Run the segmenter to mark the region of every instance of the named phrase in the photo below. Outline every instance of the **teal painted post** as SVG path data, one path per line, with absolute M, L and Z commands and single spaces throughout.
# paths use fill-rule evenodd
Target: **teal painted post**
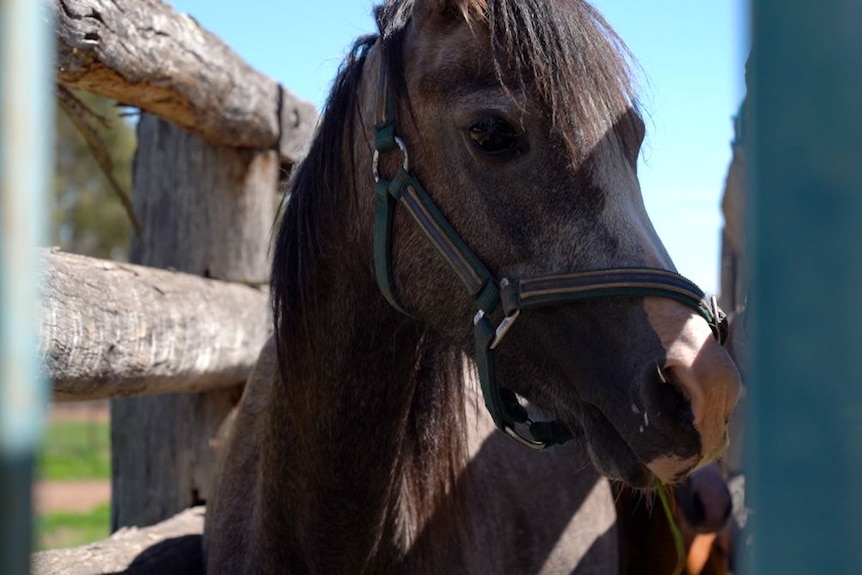
M 28 574 L 32 532 L 31 487 L 34 455 L 41 433 L 47 390 L 37 367 L 37 278 L 35 246 L 41 238 L 44 215 L 47 211 L 46 190 L 52 173 L 50 135 L 53 124 L 52 72 L 53 35 L 48 4 L 33 0 L 0 0 L 0 572 L 4 575 Z
M 752 510 L 753 556 L 747 559 L 748 575 L 855 574 L 862 572 L 862 4 L 857 0 L 755 0 L 749 98 L 752 114 L 749 243 L 751 250 L 751 379 L 749 383 L 747 488 Z

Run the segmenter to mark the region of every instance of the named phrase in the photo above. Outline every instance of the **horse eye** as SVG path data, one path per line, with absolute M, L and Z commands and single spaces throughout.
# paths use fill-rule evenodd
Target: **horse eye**
M 488 155 L 498 156 L 517 151 L 518 137 L 518 131 L 510 124 L 501 118 L 493 117 L 483 117 L 469 126 L 469 135 L 474 146 L 481 152 Z

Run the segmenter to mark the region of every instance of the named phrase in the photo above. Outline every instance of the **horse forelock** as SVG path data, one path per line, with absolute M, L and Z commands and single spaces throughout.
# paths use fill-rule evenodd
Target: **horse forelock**
M 403 32 L 412 17 L 414 6 L 420 2 L 431 3 L 441 16 L 472 25 L 479 24 L 489 29 L 490 54 L 498 82 L 504 87 L 512 87 L 538 97 L 551 118 L 554 131 L 563 138 L 570 155 L 580 161 L 594 144 L 613 131 L 628 155 L 635 154 L 642 126 L 637 97 L 639 69 L 631 52 L 597 9 L 582 0 L 389 0 L 375 10 L 380 34 L 384 41 L 394 40 L 386 51 L 397 89 L 403 85 L 400 77 L 403 71 L 400 49 Z
M 580 159 L 613 128 L 622 142 L 636 141 L 637 123 L 620 118 L 630 109 L 637 110 L 636 87 L 633 57 L 621 39 L 610 27 L 598 11 L 587 3 L 577 0 L 488 0 L 486 12 L 495 66 L 499 77 L 514 76 L 520 88 L 537 96 L 548 112 L 555 132 L 563 138 L 571 156 Z

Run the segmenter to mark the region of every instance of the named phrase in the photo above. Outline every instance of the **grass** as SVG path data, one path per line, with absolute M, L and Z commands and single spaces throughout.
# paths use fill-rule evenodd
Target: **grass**
M 97 506 L 87 513 L 79 513 L 57 512 L 40 516 L 36 519 L 37 537 L 36 545 L 38 550 L 52 549 L 82 545 L 108 537 L 109 533 L 110 513 L 110 506 L 107 502 Z
M 108 421 L 98 420 L 85 421 L 50 421 L 43 446 L 38 455 L 36 472 L 38 479 L 50 481 L 110 480 L 110 434 Z M 41 550 L 83 545 L 109 536 L 110 514 L 110 503 L 103 503 L 84 513 L 72 512 L 53 512 L 36 516 L 36 548 Z
M 37 461 L 37 477 L 44 480 L 58 481 L 67 480 L 102 479 L 110 479 L 110 442 L 109 423 L 105 421 L 56 421 L 49 424 L 45 441 Z

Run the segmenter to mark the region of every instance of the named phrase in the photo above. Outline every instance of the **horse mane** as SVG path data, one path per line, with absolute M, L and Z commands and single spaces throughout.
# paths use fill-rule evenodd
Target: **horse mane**
M 312 332 L 316 302 L 315 269 L 320 261 L 326 241 L 326 230 L 332 227 L 339 203 L 350 199 L 341 197 L 353 185 L 355 198 L 355 183 L 346 179 L 355 166 L 353 138 L 357 136 L 353 114 L 360 112 L 357 93 L 368 51 L 381 36 L 369 35 L 358 39 L 341 65 L 307 155 L 295 169 L 288 184 L 282 221 L 275 240 L 271 281 L 271 299 L 279 371 L 283 382 L 287 380 L 287 353 L 299 340 Z M 404 486 L 416 494 L 416 498 L 400 498 L 413 522 L 397 526 L 399 537 L 406 542 L 422 534 L 413 532 L 416 526 L 433 515 L 435 528 L 452 534 L 464 528 L 449 510 L 458 508 L 450 491 L 465 460 L 464 389 L 463 354 L 425 330 L 417 350 L 416 385 L 404 441 L 405 453 L 413 455 L 415 466 L 405 468 Z M 381 24 L 381 34 L 390 34 L 395 18 Z M 403 75 L 397 72 L 395 81 L 401 87 Z M 397 55 L 390 59 L 391 67 L 399 64 Z M 434 558 L 413 558 L 418 561 L 430 561 Z
M 637 135 L 640 130 L 633 55 L 599 12 L 584 0 L 484 0 L 486 21 L 489 28 L 497 76 L 504 86 L 513 81 L 518 88 L 535 93 L 549 110 L 553 132 L 564 140 L 570 156 L 577 159 L 586 152 L 584 143 L 599 141 L 612 125 L 622 145 L 639 144 Z M 636 112 L 619 117 L 619 109 Z
M 598 141 L 611 125 L 623 146 L 640 140 L 635 136 L 640 132 L 635 59 L 625 43 L 595 8 L 582 0 L 437 0 L 450 17 L 483 24 L 488 27 L 494 67 L 499 84 L 535 94 L 550 112 L 554 132 L 563 138 L 570 156 L 577 158 L 579 150 L 583 150 L 585 141 Z M 399 46 L 406 25 L 412 13 L 414 0 L 388 0 L 375 10 L 379 30 L 385 45 L 397 48 L 385 50 L 396 93 L 404 98 L 403 68 Z M 630 109 L 636 113 L 618 118 L 619 110 Z
M 307 308 L 316 301 L 316 292 L 312 285 L 315 270 L 322 252 L 322 234 L 334 218 L 345 186 L 355 184 L 345 181 L 345 170 L 354 164 L 352 141 L 355 129 L 352 115 L 357 108 L 356 94 L 367 53 L 378 37 L 371 35 L 359 38 L 354 44 L 338 72 L 307 154 L 292 172 L 283 201 L 285 205 L 281 223 L 275 239 L 270 284 L 275 337 L 279 356 L 279 365 L 283 368 L 283 345 L 297 336 L 311 332 Z

